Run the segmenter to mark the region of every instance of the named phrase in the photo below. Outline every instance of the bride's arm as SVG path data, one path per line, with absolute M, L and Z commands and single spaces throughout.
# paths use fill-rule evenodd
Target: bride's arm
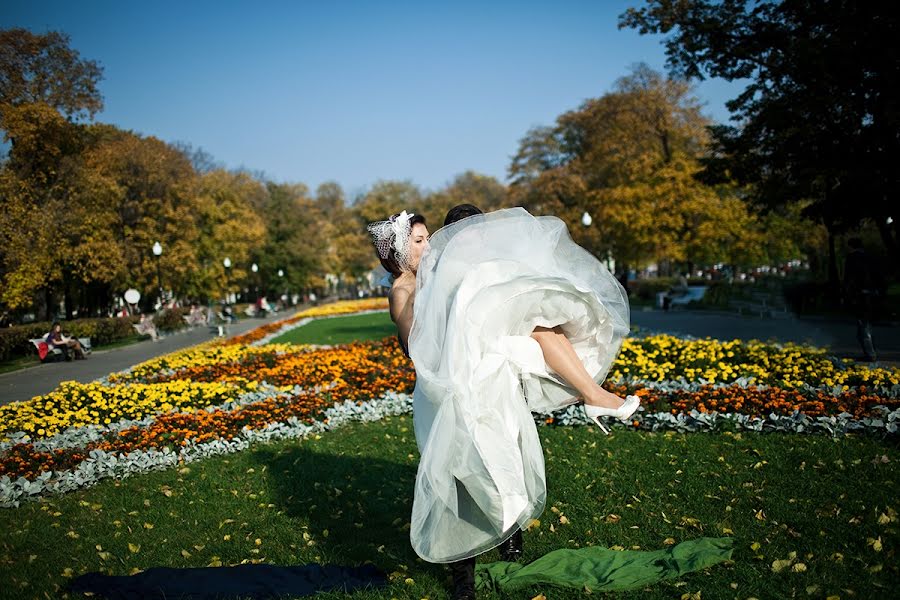
M 389 295 L 390 314 L 393 321 L 397 326 L 399 335 L 404 346 L 408 348 L 408 341 L 413 319 L 415 292 L 415 276 L 411 273 L 405 271 L 395 282 Z

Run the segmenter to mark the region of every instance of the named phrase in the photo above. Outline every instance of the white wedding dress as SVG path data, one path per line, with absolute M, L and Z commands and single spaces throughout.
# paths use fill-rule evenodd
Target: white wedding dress
M 415 433 L 421 456 L 416 481 L 410 535 L 413 548 L 425 560 L 436 563 L 451 562 L 474 556 L 494 547 L 542 513 L 546 497 L 543 453 L 531 411 L 548 412 L 576 402 L 575 392 L 545 366 L 540 346 L 529 336 L 536 326 L 561 326 L 590 374 L 599 382 L 604 379 L 630 327 L 627 294 L 610 272 L 595 258 L 571 240 L 564 222 L 554 217 L 535 217 L 519 207 L 470 217 L 435 232 L 417 270 L 417 292 L 409 348 L 418 376 L 413 400 Z

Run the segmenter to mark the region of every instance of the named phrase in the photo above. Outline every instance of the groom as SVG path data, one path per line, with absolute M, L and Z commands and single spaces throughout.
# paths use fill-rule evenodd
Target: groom
M 454 588 L 453 599 L 458 600 L 475 599 L 474 572 L 476 558 L 473 557 L 449 564 L 453 580 Z M 501 560 L 509 562 L 517 561 L 523 553 L 523 536 L 521 530 L 517 530 L 513 535 L 499 546 Z M 470 216 L 484 213 L 479 208 L 471 204 L 460 204 L 450 209 L 445 218 L 444 227 Z

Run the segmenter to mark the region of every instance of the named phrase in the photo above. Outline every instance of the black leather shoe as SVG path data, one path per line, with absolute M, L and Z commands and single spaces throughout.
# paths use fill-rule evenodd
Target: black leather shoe
M 499 546 L 500 557 L 502 561 L 511 562 L 515 562 L 519 560 L 523 553 L 523 536 L 521 530 L 517 530 L 511 537 Z
M 453 582 L 453 600 L 475 600 L 475 578 L 474 574 L 475 564 L 475 557 L 448 564 L 450 569 Z

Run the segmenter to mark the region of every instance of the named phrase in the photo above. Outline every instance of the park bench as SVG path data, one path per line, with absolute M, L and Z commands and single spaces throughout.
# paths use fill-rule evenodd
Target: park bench
M 42 338 L 34 338 L 29 340 L 35 348 L 42 363 L 59 361 L 64 359 L 64 355 L 63 351 L 57 348 L 50 348 L 46 341 L 46 335 Z M 91 342 L 90 338 L 77 338 L 81 344 L 85 355 L 91 354 Z
M 707 289 L 706 285 L 693 285 L 688 287 L 685 293 L 674 295 L 669 292 L 661 292 L 657 293 L 657 306 L 662 309 L 665 298 L 669 297 L 669 305 L 671 309 L 677 306 L 684 306 L 693 301 L 698 301 L 703 298 Z

